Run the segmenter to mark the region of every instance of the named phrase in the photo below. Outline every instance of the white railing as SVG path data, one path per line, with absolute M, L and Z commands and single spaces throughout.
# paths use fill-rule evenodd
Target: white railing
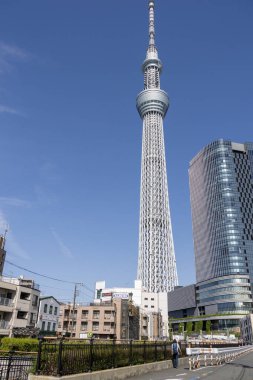
M 216 365 L 220 365 L 234 360 L 239 356 L 253 350 L 253 345 L 249 346 L 234 347 L 216 348 L 202 348 L 198 347 L 192 348 L 187 348 L 186 351 L 187 355 L 189 355 L 189 368 L 190 370 L 198 368 L 202 366 Z

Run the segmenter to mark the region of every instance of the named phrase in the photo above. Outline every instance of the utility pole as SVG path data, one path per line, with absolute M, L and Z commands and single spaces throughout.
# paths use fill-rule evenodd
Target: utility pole
M 71 335 L 72 338 L 74 329 L 75 311 L 76 303 L 76 298 L 79 294 L 79 290 L 78 292 L 77 287 L 78 285 L 83 286 L 83 283 L 75 283 L 73 298 L 72 316 L 72 320 Z M 77 317 L 77 314 L 76 315 Z

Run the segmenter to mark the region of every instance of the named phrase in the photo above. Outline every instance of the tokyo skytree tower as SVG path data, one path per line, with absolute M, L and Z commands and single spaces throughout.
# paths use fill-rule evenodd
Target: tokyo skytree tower
M 137 278 L 142 281 L 142 285 L 150 292 L 168 292 L 174 289 L 178 282 L 173 240 L 169 205 L 165 153 L 163 129 L 163 121 L 169 106 L 169 101 L 167 93 L 160 89 L 160 75 L 162 67 L 155 44 L 154 11 L 154 1 L 149 0 L 149 44 L 145 60 L 142 67 L 144 75 L 144 89 L 137 97 L 137 109 L 143 121 L 142 152 L 141 177 L 140 210 L 139 239 L 138 271 Z

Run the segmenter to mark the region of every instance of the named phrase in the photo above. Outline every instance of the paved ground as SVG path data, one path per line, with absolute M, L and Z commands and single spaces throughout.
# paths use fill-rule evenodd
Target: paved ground
M 129 380 L 133 379 L 138 380 L 200 380 L 204 379 L 209 380 L 253 380 L 253 352 L 242 356 L 233 362 L 220 366 L 215 366 L 198 369 L 199 370 L 190 371 L 186 368 L 182 367 L 175 369 L 171 368 L 171 369 L 164 370 L 130 378 L 127 379 Z

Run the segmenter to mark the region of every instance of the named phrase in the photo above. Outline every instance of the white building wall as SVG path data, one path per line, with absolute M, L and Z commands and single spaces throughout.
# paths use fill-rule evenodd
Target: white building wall
M 39 330 L 46 331 L 56 331 L 57 329 L 59 316 L 60 308 L 60 303 L 53 297 L 44 297 L 40 299 L 39 311 L 38 316 L 37 327 L 41 329 Z

